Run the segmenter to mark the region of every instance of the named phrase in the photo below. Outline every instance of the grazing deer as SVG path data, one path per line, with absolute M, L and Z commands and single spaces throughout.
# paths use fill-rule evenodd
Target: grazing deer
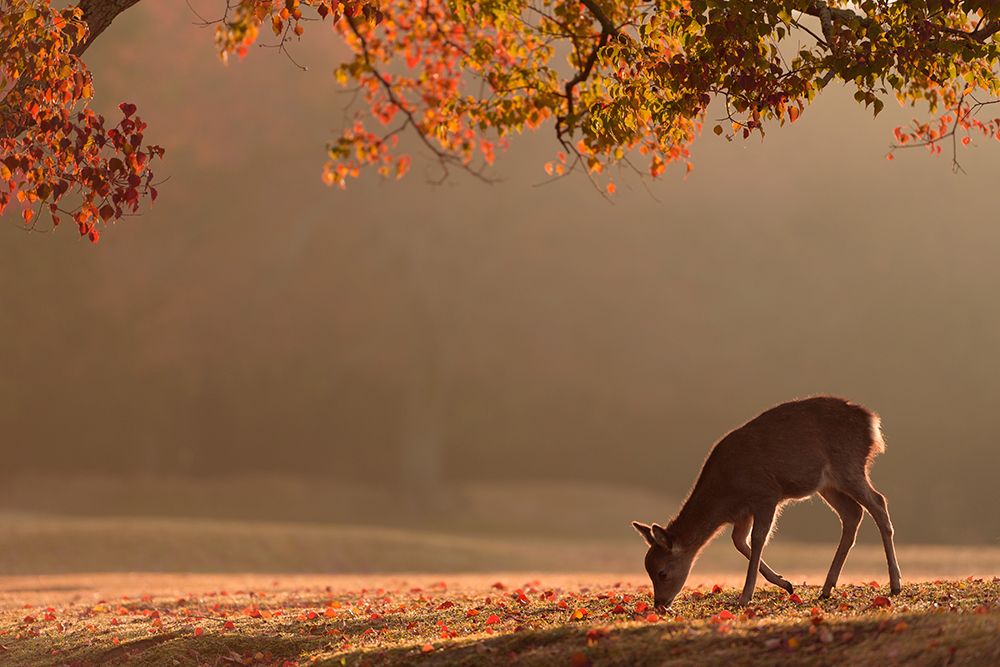
M 792 585 L 762 561 L 762 552 L 774 526 L 775 518 L 782 504 L 818 493 L 839 516 L 844 530 L 820 596 L 829 597 L 855 539 L 865 509 L 879 527 L 887 559 L 891 594 L 900 593 L 900 575 L 893 544 L 893 531 L 885 497 L 872 486 L 868 472 L 874 457 L 885 450 L 878 416 L 863 407 L 838 398 L 821 396 L 781 404 L 767 411 L 722 438 L 711 451 L 695 485 L 677 516 L 665 527 L 632 522 L 649 547 L 644 564 L 653 585 L 654 604 L 658 609 L 669 606 L 684 584 L 700 551 L 727 524 L 733 524 L 732 538 L 737 550 L 749 559 L 749 567 L 739 604 L 747 607 L 754 593 L 758 569 L 765 579 L 792 594 Z

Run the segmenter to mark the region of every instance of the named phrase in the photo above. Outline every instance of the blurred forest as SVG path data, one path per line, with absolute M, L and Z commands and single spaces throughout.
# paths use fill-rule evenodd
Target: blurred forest
M 959 154 L 967 175 L 953 175 L 948 160 L 916 153 L 883 159 L 892 128 L 910 118 L 910 110 L 888 109 L 875 121 L 845 93 L 826 95 L 793 126 L 771 132 L 765 143 L 730 144 L 708 133 L 695 145 L 694 170 L 685 180 L 676 168 L 654 183 L 623 174 L 614 202 L 608 202 L 580 175 L 541 186 L 556 142 L 546 133 L 517 138 L 494 172 L 500 182 L 486 186 L 459 173 L 433 187 L 438 168 L 417 151 L 414 172 L 398 184 L 367 176 L 343 193 L 320 183 L 325 146 L 349 98 L 331 79 L 338 47 L 317 32 L 293 50 L 305 73 L 273 49 L 255 49 L 246 60 L 223 68 L 213 54 L 212 36 L 181 3 L 142 3 L 122 16 L 88 53 L 102 110 L 132 100 L 150 126 L 146 136 L 167 148 L 159 199 L 152 210 L 115 227 L 93 248 L 67 227 L 51 235 L 25 234 L 12 214 L 0 226 L 0 453 L 0 509 L 61 512 L 258 515 L 260 504 L 222 502 L 232 479 L 283 479 L 270 497 L 276 503 L 303 490 L 362 487 L 387 500 L 382 513 L 355 508 L 367 522 L 399 523 L 416 493 L 442 489 L 442 514 L 455 510 L 448 489 L 476 483 L 518 494 L 525 484 L 558 490 L 522 519 L 579 508 L 578 533 L 586 533 L 587 512 L 618 493 L 663 500 L 594 533 L 628 535 L 627 519 L 668 519 L 716 438 L 772 404 L 812 393 L 835 393 L 863 403 L 882 414 L 888 448 L 872 474 L 890 502 L 900 542 L 1000 543 L 998 422 L 1000 241 L 993 186 L 998 147 L 986 145 Z M 817 507 L 788 516 L 789 538 L 836 540 L 835 520 Z M 342 519 L 350 507 L 271 518 Z M 492 502 L 499 513 L 507 502 L 502 492 Z M 214 5 L 194 3 L 207 16 Z

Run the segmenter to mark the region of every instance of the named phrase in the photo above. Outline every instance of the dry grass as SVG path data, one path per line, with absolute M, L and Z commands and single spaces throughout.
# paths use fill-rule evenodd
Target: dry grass
M 793 598 L 772 587 L 759 588 L 751 612 L 736 610 L 736 589 L 708 585 L 683 592 L 665 618 L 651 613 L 647 587 L 639 580 L 596 575 L 550 575 L 528 578 L 523 575 L 412 576 L 405 578 L 218 576 L 181 577 L 137 575 L 129 577 L 51 577 L 2 580 L 0 603 L 0 665 L 311 665 L 482 664 L 573 665 L 711 664 L 1000 665 L 1000 579 L 988 578 L 905 584 L 901 595 L 890 600 L 878 585 L 854 584 L 838 589 L 831 600 L 818 600 L 816 587 L 800 587 Z

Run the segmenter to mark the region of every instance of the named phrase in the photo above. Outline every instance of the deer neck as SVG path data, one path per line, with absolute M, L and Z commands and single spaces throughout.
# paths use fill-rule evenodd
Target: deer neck
M 672 534 L 684 550 L 697 554 L 717 533 L 722 526 L 726 523 L 726 519 L 722 516 L 721 508 L 717 506 L 707 494 L 699 493 L 697 486 L 684 504 L 676 517 L 669 525 L 667 531 Z

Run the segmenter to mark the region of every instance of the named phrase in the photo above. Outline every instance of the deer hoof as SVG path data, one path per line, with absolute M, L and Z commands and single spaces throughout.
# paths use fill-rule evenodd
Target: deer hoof
M 784 590 L 790 595 L 793 594 L 794 590 L 793 585 L 788 581 L 782 578 L 778 581 L 778 586 Z
M 901 586 L 900 584 L 890 585 L 890 595 L 894 595 L 892 596 L 898 595 L 901 591 Z
M 748 607 L 751 601 L 752 597 L 745 597 L 741 596 L 737 604 L 737 607 L 744 608 Z
M 819 599 L 829 599 L 831 596 L 831 591 L 827 589 L 825 589 L 819 594 Z

